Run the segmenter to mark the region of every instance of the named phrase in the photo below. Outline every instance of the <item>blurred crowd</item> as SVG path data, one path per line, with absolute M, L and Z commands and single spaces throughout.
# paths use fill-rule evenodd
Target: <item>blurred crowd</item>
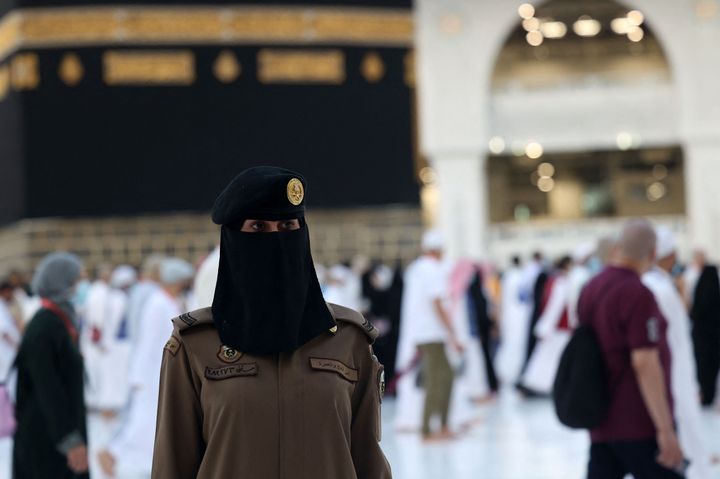
M 359 257 L 340 265 L 315 265 L 326 301 L 361 311 L 381 333 L 373 349 L 386 368 L 387 393 L 397 396 L 395 427 L 399 432 L 422 433 L 426 440 L 451 440 L 479 423 L 478 407 L 494 398 L 503 384 L 513 386 L 526 398 L 550 397 L 560 357 L 578 323 L 577 305 L 583 286 L 613 260 L 615 238 L 603 238 L 594 244 L 583 244 L 564 257 L 548 259 L 539 251 L 526 258 L 514 257 L 501 272 L 493 262 L 449 261 L 444 257 L 442 235 L 430 231 L 423 239 L 423 253 L 412 265 L 389 265 Z M 97 472 L 93 477 L 150 477 L 161 353 L 172 331 L 171 318 L 212 304 L 220 253 L 216 249 L 194 267 L 183 259 L 152 255 L 141 266 L 101 264 L 76 285 L 71 301 L 77 313 L 80 346 L 86 369 L 85 397 L 89 415 L 90 462 Z M 675 293 L 682 299 L 681 310 L 663 311 L 685 341 L 672 342 L 674 360 L 686 365 L 684 383 L 678 394 L 693 397 L 707 407 L 718 404 L 718 371 L 720 367 L 720 279 L 717 268 L 698 250 L 688 264 L 680 263 L 674 237 L 669 231 L 657 230 L 656 266 L 642 279 L 653 289 L 653 274 L 669 278 Z M 26 324 L 41 307 L 41 300 L 33 293 L 28 276 L 16 271 L 0 282 L 0 381 L 8 375 Z M 664 305 L 668 293 L 658 290 L 658 304 Z M 707 451 L 695 438 L 694 451 Z

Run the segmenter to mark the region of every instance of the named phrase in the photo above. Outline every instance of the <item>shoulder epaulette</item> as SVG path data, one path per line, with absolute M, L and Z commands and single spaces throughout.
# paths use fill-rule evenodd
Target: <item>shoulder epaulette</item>
M 181 332 L 189 328 L 204 324 L 213 324 L 213 318 L 211 308 L 207 307 L 182 314 L 172 320 L 175 328 L 176 329 Z
M 360 313 L 354 310 L 335 304 L 327 303 L 328 307 L 336 322 L 341 321 L 352 324 L 362 329 L 371 343 L 375 341 L 379 334 L 378 330 Z

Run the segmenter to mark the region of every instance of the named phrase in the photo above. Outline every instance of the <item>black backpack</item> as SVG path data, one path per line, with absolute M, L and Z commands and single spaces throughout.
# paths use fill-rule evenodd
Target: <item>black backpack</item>
M 593 329 L 587 325 L 582 325 L 574 332 L 570 341 L 563 352 L 554 383 L 553 397 L 556 413 L 561 423 L 571 428 L 582 429 L 591 429 L 602 424 L 606 416 L 610 400 L 602 351 Z

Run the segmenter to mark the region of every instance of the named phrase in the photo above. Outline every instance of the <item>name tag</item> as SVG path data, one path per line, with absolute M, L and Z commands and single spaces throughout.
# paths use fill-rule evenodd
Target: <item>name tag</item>
M 330 371 L 338 374 L 349 381 L 354 382 L 358 382 L 358 370 L 349 367 L 339 361 L 331 359 L 314 358 L 310 358 L 310 363 L 312 368 L 318 370 Z
M 241 363 L 233 365 L 216 368 L 212 368 L 206 367 L 204 375 L 207 379 L 214 380 L 221 380 L 234 377 L 255 376 L 258 374 L 258 368 L 257 363 Z

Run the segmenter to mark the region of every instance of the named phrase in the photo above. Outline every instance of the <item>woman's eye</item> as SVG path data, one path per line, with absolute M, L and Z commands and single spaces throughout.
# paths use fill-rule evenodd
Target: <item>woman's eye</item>
M 286 222 L 281 225 L 281 228 L 284 230 L 290 230 L 294 228 L 294 222 L 290 221 L 291 222 Z
M 265 227 L 264 223 L 258 222 L 252 224 L 252 229 L 256 231 L 262 231 Z

